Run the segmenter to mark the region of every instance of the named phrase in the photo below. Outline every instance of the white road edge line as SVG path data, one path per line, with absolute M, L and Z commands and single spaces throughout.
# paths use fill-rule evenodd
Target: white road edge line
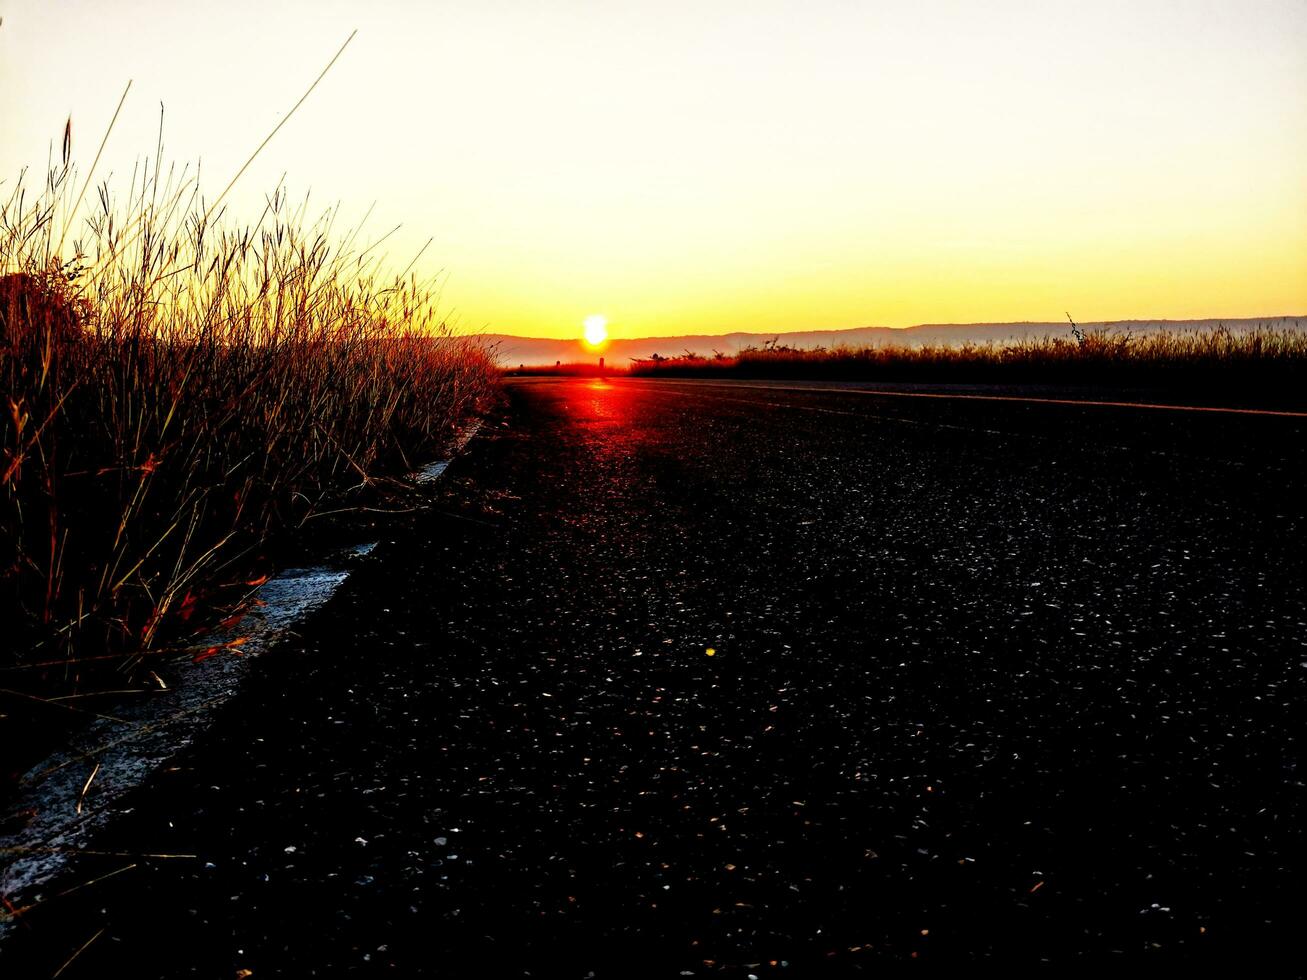
M 619 380 L 625 383 L 641 383 L 676 384 L 730 388 L 836 394 L 854 394 L 889 397 L 988 401 L 1039 404 L 1079 407 L 1099 407 L 1282 417 L 1307 419 L 1307 412 L 1302 411 L 1121 401 L 1080 399 L 1009 395 L 990 395 L 973 393 L 913 392 L 866 388 L 810 386 L 678 378 L 624 378 Z

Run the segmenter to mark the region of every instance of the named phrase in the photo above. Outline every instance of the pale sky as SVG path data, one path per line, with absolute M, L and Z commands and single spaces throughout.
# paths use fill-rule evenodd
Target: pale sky
M 386 246 L 398 269 L 433 235 L 422 271 L 445 270 L 444 301 L 465 327 L 528 335 L 577 336 L 587 314 L 607 314 L 614 337 L 968 321 L 1220 317 L 1307 314 L 1307 0 L 1099 0 L 692 2 L 321 0 L 0 0 L 0 180 L 10 181 L 25 163 L 40 171 L 71 113 L 76 157 L 87 167 L 127 79 L 135 82 L 100 171 L 126 175 L 137 156 L 153 155 L 160 101 L 166 106 L 166 156 L 181 162 L 201 159 L 210 195 L 220 189 L 355 27 L 360 33 L 327 79 L 244 178 L 231 204 L 248 218 L 285 170 L 290 188 L 357 220 L 375 200 L 373 234 L 404 224 Z

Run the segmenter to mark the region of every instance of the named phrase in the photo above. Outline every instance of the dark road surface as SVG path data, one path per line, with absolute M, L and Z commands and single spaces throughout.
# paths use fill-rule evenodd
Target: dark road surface
M 1190 976 L 1292 956 L 1300 971 L 1305 807 L 1301 759 L 1307 661 L 1307 420 L 1280 417 L 901 398 L 668 382 L 545 381 L 510 385 L 508 405 L 450 470 L 433 510 L 401 525 L 298 637 L 264 658 L 213 729 L 149 784 L 101 845 L 121 854 L 197 854 L 197 858 L 82 857 L 68 885 L 136 865 L 34 912 L 0 961 L 3 977 L 49 976 L 89 939 L 62 977 L 489 977 L 837 976 L 977 963 L 1103 970 L 1130 977 L 1181 964 Z

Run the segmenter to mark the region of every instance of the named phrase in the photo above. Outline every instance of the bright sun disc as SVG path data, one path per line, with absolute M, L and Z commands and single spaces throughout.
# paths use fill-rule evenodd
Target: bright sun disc
M 587 317 L 584 321 L 584 338 L 589 345 L 596 347 L 602 344 L 607 338 L 607 320 L 604 316 L 596 314 Z

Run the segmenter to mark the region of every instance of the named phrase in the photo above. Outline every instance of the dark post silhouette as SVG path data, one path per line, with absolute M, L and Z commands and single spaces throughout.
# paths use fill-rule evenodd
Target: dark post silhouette
M 43 346 L 48 338 L 57 346 L 73 342 L 79 339 L 82 329 L 77 309 L 49 283 L 24 272 L 0 276 L 0 346 L 26 346 L 34 348 Z

